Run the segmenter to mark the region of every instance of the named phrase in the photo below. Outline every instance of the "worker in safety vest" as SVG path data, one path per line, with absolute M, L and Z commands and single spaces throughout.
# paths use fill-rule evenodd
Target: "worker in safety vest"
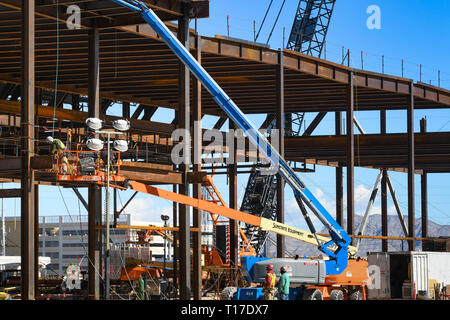
M 4 292 L 0 292 L 0 300 L 11 300 L 11 297 L 8 293 Z
M 52 149 L 51 153 L 53 154 L 58 151 L 65 150 L 66 148 L 64 144 L 60 139 L 54 138 L 50 136 L 48 136 L 46 140 L 47 140 L 48 143 L 52 144 Z
M 48 143 L 52 144 L 52 149 L 51 153 L 56 155 L 55 156 L 55 160 L 57 152 L 62 151 L 66 149 L 66 147 L 63 142 L 59 139 L 48 136 L 46 139 Z M 60 153 L 60 170 L 62 174 L 67 174 L 68 170 L 68 160 L 67 156 L 63 153 Z
M 264 296 L 263 297 L 264 300 L 273 300 L 274 298 L 274 294 L 276 283 L 276 276 L 274 272 L 273 271 L 273 266 L 274 265 L 271 264 L 267 265 L 266 270 L 267 271 L 263 287 Z

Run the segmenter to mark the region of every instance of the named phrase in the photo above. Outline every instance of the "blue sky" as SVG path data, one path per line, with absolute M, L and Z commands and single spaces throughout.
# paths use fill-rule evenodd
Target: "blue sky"
M 351 50 L 351 66 L 361 68 L 361 51 L 363 51 L 365 69 L 381 73 L 381 57 L 385 55 L 385 73 L 401 76 L 401 61 L 404 60 L 404 75 L 419 81 L 419 65 L 422 64 L 422 81 L 436 85 L 438 70 L 441 70 L 441 85 L 450 89 L 450 66 L 448 61 L 450 20 L 448 16 L 450 9 L 450 0 L 337 0 L 327 39 L 327 59 L 340 64 L 342 47 Z M 203 35 L 227 34 L 227 14 L 230 20 L 230 36 L 249 40 L 253 40 L 253 21 L 256 20 L 258 29 L 263 18 L 270 0 L 249 0 L 241 1 L 211 0 L 210 12 L 211 18 L 198 20 L 198 31 Z M 429 179 L 429 218 L 441 224 L 450 224 L 450 174 L 430 174 Z M 316 195 L 333 215 L 334 213 L 335 186 L 334 169 L 318 166 L 315 173 L 302 174 L 305 183 Z M 171 202 L 140 194 L 126 212 L 135 212 L 136 218 L 148 221 L 158 221 L 161 213 L 171 215 Z M 376 170 L 355 168 L 355 205 L 357 213 L 363 214 L 373 184 L 378 173 Z M 51 215 L 68 214 L 57 187 L 40 187 L 40 215 Z M 283 46 L 283 27 L 288 38 L 298 2 L 294 0 L 287 0 L 270 42 L 270 47 L 277 49 Z M 420 118 L 427 115 L 429 131 L 450 131 L 450 113 L 447 109 L 435 111 L 415 111 L 415 128 L 418 132 Z M 407 175 L 400 173 L 390 173 L 403 213 L 407 215 Z M 286 220 L 293 225 L 305 228 L 305 224 L 293 199 L 291 189 L 286 187 Z M 388 132 L 406 132 L 406 111 L 387 111 L 387 128 Z M 379 116 L 377 112 L 357 112 L 356 116 L 367 133 L 378 133 Z M 265 43 L 283 0 L 274 0 L 272 7 L 258 40 Z M 378 5 L 381 10 L 381 30 L 369 30 L 365 24 L 369 16 L 366 11 L 370 5 Z M 71 189 L 60 189 L 72 215 L 77 215 L 79 211 L 76 198 Z M 4 199 L 4 213 L 9 216 L 20 215 L 20 200 Z M 334 117 L 328 114 L 316 130 L 316 134 L 332 134 L 329 128 L 334 128 Z M 215 180 L 224 198 L 228 199 L 227 182 L 225 176 L 216 176 Z M 173 116 L 173 112 L 160 110 L 152 119 L 153 121 L 170 122 Z M 420 218 L 420 179 L 416 176 L 416 217 Z M 239 199 L 243 197 L 248 175 L 240 175 L 238 179 Z M 121 199 L 124 204 L 132 193 L 128 191 L 120 191 Z M 215 117 L 205 117 L 204 127 L 208 127 L 215 122 Z M 262 122 L 263 116 L 253 115 L 249 117 L 257 125 Z M 315 114 L 306 114 L 306 126 L 314 118 Z M 388 200 L 389 213 L 394 214 L 392 201 Z M 375 204 L 375 212 L 379 213 L 379 197 Z M 85 210 L 81 207 L 81 214 L 86 214 Z M 81 192 L 87 197 L 86 192 Z

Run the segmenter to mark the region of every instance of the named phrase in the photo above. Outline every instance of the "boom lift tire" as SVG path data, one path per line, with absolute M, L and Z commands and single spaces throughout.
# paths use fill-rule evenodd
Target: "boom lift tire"
M 220 300 L 232 300 L 233 296 L 237 291 L 237 287 L 225 287 L 221 293 L 220 296 Z
M 330 300 L 344 300 L 344 293 L 340 290 L 332 290 L 330 294 Z
M 320 290 L 316 289 L 308 289 L 303 292 L 303 300 L 323 300 L 322 292 Z
M 350 300 L 363 300 L 363 295 L 361 291 L 361 290 L 358 289 L 358 290 L 353 291 L 350 295 Z

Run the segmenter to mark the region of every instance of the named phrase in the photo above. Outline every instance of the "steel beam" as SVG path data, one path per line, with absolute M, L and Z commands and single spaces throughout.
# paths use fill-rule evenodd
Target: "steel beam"
M 130 103 L 128 102 L 122 102 L 122 115 L 124 118 L 129 119 L 131 117 L 130 112 Z
M 35 2 L 28 0 L 22 0 L 22 71 L 21 75 L 22 79 L 21 110 L 21 138 L 22 154 L 21 187 L 22 191 L 21 200 L 21 296 L 22 300 L 35 300 L 35 260 L 37 259 L 34 248 L 35 244 L 35 206 L 34 199 L 35 195 L 34 172 L 32 169 L 31 160 L 34 153 L 34 131 L 35 103 Z
M 303 136 L 310 136 L 312 133 L 317 127 L 325 116 L 326 116 L 327 112 L 319 112 L 313 120 L 309 126 L 308 126 L 303 134 Z
M 55 113 L 54 112 L 53 107 L 39 105 L 37 111 L 39 118 L 48 118 L 53 119 L 53 116 L 59 120 L 65 120 L 82 123 L 90 116 L 89 113 L 67 109 L 57 109 Z M 134 129 L 166 135 L 170 135 L 174 128 L 172 125 L 164 123 L 140 120 L 134 119 L 135 118 L 130 119 L 131 127 Z M 20 115 L 20 104 L 17 102 L 5 100 L 0 100 L 0 111 L 2 112 Z M 110 122 L 121 117 L 119 117 L 108 115 L 103 115 L 103 119 Z
M 88 49 L 89 53 L 88 68 L 88 103 L 89 107 L 88 109 L 89 117 L 99 118 L 101 110 L 100 105 L 100 69 L 99 46 L 99 31 L 95 28 L 89 30 L 88 35 Z
M 381 224 L 382 222 L 381 231 L 381 235 L 387 237 L 388 235 L 388 217 L 387 196 L 387 183 L 388 179 L 387 170 L 382 170 L 381 192 Z M 382 242 L 382 252 L 388 252 L 389 248 L 387 239 L 383 239 Z
M 343 226 L 343 170 L 342 165 L 338 163 L 338 165 L 336 168 L 336 220 L 339 225 Z M 342 112 L 335 112 L 335 134 L 340 136 L 342 133 Z
M 284 148 L 285 126 L 284 92 L 284 64 L 283 59 L 284 55 L 281 49 L 278 54 L 278 64 L 276 67 L 276 88 L 277 104 L 276 127 L 279 131 L 278 139 L 279 147 L 278 153 L 284 158 Z M 277 201 L 277 221 L 284 224 L 285 216 L 284 207 L 285 203 L 284 199 L 285 183 L 280 174 L 277 174 L 276 178 L 277 184 L 277 193 L 276 197 Z M 285 237 L 277 234 L 277 257 L 279 258 L 284 257 Z
M 428 176 L 426 171 L 425 169 L 423 173 L 421 176 L 421 213 L 422 237 L 428 237 L 428 185 L 427 180 L 428 182 L 427 176 Z M 425 133 L 427 130 L 427 122 L 426 118 L 422 118 L 420 122 L 420 129 L 421 133 Z
M 80 201 L 83 205 L 87 212 L 88 210 L 89 212 L 89 206 L 87 202 L 86 202 L 84 198 L 79 191 L 78 188 L 74 187 L 72 187 L 72 189 Z
M 228 143 L 232 143 L 233 147 L 228 156 L 233 156 L 232 163 L 228 165 L 229 201 L 229 208 L 233 209 L 237 209 L 237 151 L 236 153 L 237 145 L 237 141 L 233 135 L 233 139 Z M 230 227 L 230 274 L 232 281 L 232 286 L 237 286 L 237 279 L 233 271 L 237 268 L 239 261 L 238 262 L 239 250 L 239 242 L 238 233 L 239 233 L 237 221 L 233 219 L 229 219 Z M 237 129 L 233 121 L 229 120 L 229 129 L 232 130 Z
M 179 249 L 179 232 L 174 232 L 173 239 L 174 239 L 173 244 L 173 259 L 174 263 L 173 266 L 174 284 L 177 289 L 179 288 L 179 256 L 180 258 Z M 173 226 L 175 228 L 179 229 L 178 209 L 179 207 L 177 202 L 173 202 L 172 212 Z M 177 193 L 178 186 L 177 184 L 173 184 L 172 189 L 173 193 Z M 176 165 L 174 165 L 174 170 L 176 170 Z
M 20 198 L 22 194 L 22 190 L 18 188 L 16 189 L 0 189 L 0 198 Z
M 408 145 L 408 225 L 409 237 L 415 239 L 415 183 L 414 179 L 415 169 L 415 155 L 414 132 L 414 84 L 411 80 L 410 87 L 410 93 L 407 98 L 407 123 Z M 409 250 L 414 252 L 415 246 L 415 241 L 413 240 L 408 241 Z
M 102 216 L 102 200 L 101 187 L 94 185 L 89 185 L 88 190 L 88 257 L 89 261 L 88 268 L 88 298 L 92 300 L 96 300 L 100 299 L 100 282 L 101 262 L 101 233 L 96 231 L 96 226 L 101 224 Z M 99 31 L 95 28 L 89 30 L 88 35 L 89 56 L 88 65 L 89 82 L 88 93 L 88 116 L 99 118 L 101 111 L 99 91 L 100 82 L 99 45 Z
M 34 223 L 34 235 L 35 233 L 34 242 L 34 254 L 35 258 L 34 263 L 34 272 L 35 292 L 35 296 L 38 296 L 39 294 L 38 279 L 39 281 L 39 186 L 37 183 L 34 187 L 34 206 L 35 210 Z
M 202 115 L 201 104 L 202 100 L 201 93 L 201 82 L 193 77 L 193 119 L 194 123 L 191 135 L 193 138 L 193 152 L 192 156 L 193 170 L 196 174 L 202 170 L 201 162 L 202 146 L 202 127 L 201 123 Z M 202 252 L 201 253 L 202 235 L 201 229 L 202 221 L 202 216 L 203 212 L 197 208 L 193 208 L 193 227 L 198 229 L 198 232 L 193 233 L 192 237 L 193 239 L 193 294 L 194 300 L 201 300 L 202 294 L 202 266 L 201 262 Z M 196 58 L 201 65 L 201 42 L 198 34 L 195 38 Z M 193 197 L 200 200 L 202 193 L 202 187 L 201 183 L 195 183 L 193 186 Z
M 347 90 L 347 108 L 346 117 L 347 139 L 347 206 L 347 232 L 350 236 L 354 234 L 354 129 L 353 125 L 354 111 L 354 77 L 353 72 L 349 72 L 349 78 L 350 76 L 349 84 Z
M 402 229 L 405 236 L 406 238 L 408 235 L 408 230 L 404 221 L 403 215 L 399 204 L 398 201 L 392 182 L 389 175 L 387 175 L 387 182 L 391 196 L 395 206 L 396 210 Z
M 190 246 L 191 242 L 190 235 L 190 214 L 189 209 L 185 204 L 179 204 L 179 238 L 180 248 L 179 252 L 180 266 L 180 299 L 188 301 L 191 297 L 191 263 Z M 179 62 L 178 97 L 179 104 L 178 113 L 178 122 L 179 128 L 183 128 L 190 132 L 190 74 L 189 70 L 183 63 Z M 189 49 L 189 25 L 188 4 L 183 4 L 183 16 L 178 19 L 178 38 L 185 47 Z M 185 195 L 189 195 L 189 186 L 187 182 L 187 166 L 183 163 L 179 168 L 183 175 L 183 184 L 179 185 L 179 193 Z
M 91 300 L 96 300 L 100 299 L 100 273 L 102 269 L 101 266 L 101 233 L 95 229 L 96 227 L 102 224 L 102 198 L 101 187 L 96 185 L 90 185 L 88 188 L 88 204 L 89 208 L 88 213 L 88 287 L 88 298 Z
M 387 193 L 387 170 L 383 169 L 382 171 L 381 192 L 381 222 L 382 236 L 388 237 L 388 216 Z M 380 110 L 380 134 L 386 134 L 386 110 Z M 388 252 L 388 239 L 382 239 L 382 252 Z

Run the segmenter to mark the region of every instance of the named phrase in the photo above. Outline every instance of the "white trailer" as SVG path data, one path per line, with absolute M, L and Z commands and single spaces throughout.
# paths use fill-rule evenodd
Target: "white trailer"
M 431 280 L 435 280 L 441 287 L 450 285 L 450 252 L 408 252 L 368 253 L 369 275 L 373 283 L 368 288 L 368 299 L 392 299 L 405 298 L 424 297 L 429 298 L 433 288 L 430 288 Z

